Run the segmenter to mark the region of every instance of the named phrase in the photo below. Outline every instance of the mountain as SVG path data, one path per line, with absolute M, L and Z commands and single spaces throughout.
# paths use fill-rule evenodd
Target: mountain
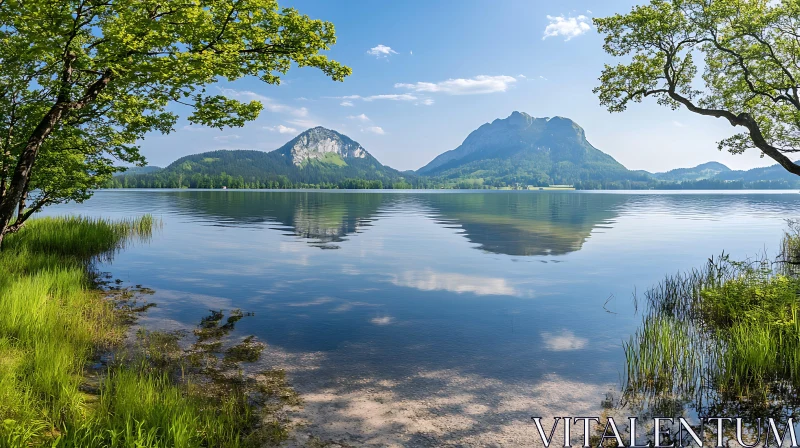
M 584 130 L 572 120 L 563 117 L 535 118 L 525 113 L 515 111 L 509 117 L 484 124 L 470 134 L 459 147 L 441 154 L 417 171 L 418 174 L 457 181 L 472 180 L 486 185 L 503 186 L 517 183 L 534 185 L 573 184 L 583 181 L 603 182 L 624 181 L 646 181 L 650 179 L 649 175 L 630 171 L 610 156 L 592 146 L 586 139 Z
M 146 174 L 153 173 L 161 170 L 161 167 L 148 165 L 147 166 L 139 167 L 140 166 L 127 167 L 126 171 L 115 174 L 116 175 Z
M 629 170 L 609 155 L 592 146 L 587 140 L 583 129 L 570 119 L 562 117 L 536 118 L 521 112 L 513 112 L 510 116 L 483 125 L 468 135 L 461 145 L 438 156 L 417 171 L 398 171 L 382 164 L 357 142 L 338 132 L 320 127 L 307 130 L 272 152 L 248 150 L 219 150 L 182 157 L 165 168 L 149 166 L 132 168 L 109 181 L 107 188 L 304 188 L 486 188 L 531 185 L 538 186 L 572 184 L 577 189 L 699 189 L 800 188 L 800 177 L 792 175 L 778 165 L 735 172 L 719 162 L 710 162 L 691 168 L 682 168 L 653 174 L 642 170 Z
M 303 167 L 309 164 L 330 164 L 340 166 L 347 166 L 345 159 L 360 159 L 380 165 L 362 146 L 348 137 L 335 131 L 320 127 L 316 127 L 302 133 L 274 152 L 289 158 L 294 166 Z
M 663 189 L 789 189 L 800 188 L 800 177 L 788 172 L 784 168 L 777 164 L 766 167 L 756 168 L 748 170 L 732 170 L 722 164 L 715 162 L 711 162 L 692 168 L 675 169 L 665 173 L 657 173 L 652 175 L 659 183 L 653 187 Z
M 748 170 L 731 170 L 717 175 L 716 178 L 720 180 L 732 181 L 755 182 L 767 182 L 784 181 L 794 184 L 800 181 L 799 177 L 787 171 L 779 164 L 775 164 L 767 167 L 755 168 Z M 794 162 L 800 164 L 800 160 Z
M 709 162 L 690 168 L 680 168 L 660 173 L 653 173 L 652 176 L 658 180 L 679 182 L 690 181 L 694 181 L 714 178 L 720 174 L 733 171 L 723 164 L 716 162 Z
M 357 142 L 335 131 L 319 127 L 305 131 L 276 150 L 269 152 L 250 150 L 220 150 L 191 155 L 180 158 L 165 168 L 155 173 L 126 175 L 120 176 L 114 186 L 156 188 L 178 188 L 182 187 L 203 188 L 278 188 L 301 187 L 376 188 L 391 186 L 410 186 L 406 181 L 410 176 L 382 164 Z

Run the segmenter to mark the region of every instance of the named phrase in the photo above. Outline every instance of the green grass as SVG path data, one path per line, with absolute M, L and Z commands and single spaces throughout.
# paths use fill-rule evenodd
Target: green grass
M 702 366 L 701 352 L 691 349 L 696 340 L 692 327 L 685 322 L 668 316 L 656 316 L 643 322 L 642 326 L 630 342 L 624 344 L 628 370 L 628 388 L 640 393 L 663 394 L 667 392 L 678 395 L 697 387 L 698 371 Z
M 626 392 L 629 396 L 649 397 L 654 400 L 680 398 L 702 410 L 712 410 L 720 415 L 728 415 L 720 411 L 722 406 L 736 411 L 736 416 L 748 408 L 756 415 L 768 408 L 773 410 L 796 406 L 800 384 L 800 279 L 785 261 L 797 259 L 800 248 L 800 232 L 794 227 L 784 238 L 778 261 L 735 262 L 724 256 L 709 260 L 707 267 L 683 275 L 671 276 L 646 294 L 647 308 L 642 325 L 624 346 L 627 363 Z
M 8 236 L 0 256 L 0 310 L 0 447 L 54 446 L 59 447 L 231 447 L 257 445 L 275 435 L 284 436 L 280 429 L 260 424 L 259 410 L 249 401 L 250 393 L 246 388 L 217 388 L 224 393 L 209 394 L 199 375 L 181 379 L 176 372 L 177 364 L 151 362 L 142 350 L 121 357 L 106 370 L 94 371 L 88 368 L 98 354 L 119 348 L 126 329 L 120 310 L 92 282 L 88 269 L 92 260 L 109 255 L 133 240 L 149 238 L 159 223 L 149 216 L 136 219 L 116 221 L 75 217 L 31 220 L 19 233 Z M 165 344 L 148 346 L 167 350 Z M 97 387 L 91 387 L 93 375 Z
M 28 251 L 32 253 L 54 255 L 87 260 L 97 256 L 105 255 L 120 249 L 130 240 L 147 240 L 161 223 L 148 214 L 137 219 L 109 220 L 76 216 L 53 218 L 41 218 L 30 221 L 18 232 L 7 237 L 4 243 L 3 249 L 12 252 Z
M 308 159 L 303 161 L 301 167 L 305 168 L 304 167 L 309 164 L 314 165 L 331 165 L 341 167 L 349 166 L 346 162 L 339 154 L 335 153 L 324 153 L 321 159 Z

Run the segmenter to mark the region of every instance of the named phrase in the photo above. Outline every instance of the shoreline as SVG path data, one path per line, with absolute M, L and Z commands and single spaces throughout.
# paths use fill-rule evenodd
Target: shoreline
M 109 260 L 130 241 L 147 241 L 159 223 L 148 215 L 141 218 L 111 221 L 98 218 L 67 217 L 35 219 L 7 239 L 0 255 L 0 267 L 8 274 L 0 278 L 0 357 L 0 445 L 15 447 L 45 445 L 95 447 L 160 446 L 198 447 L 203 446 L 260 446 L 265 443 L 277 443 L 286 437 L 285 421 L 278 414 L 285 405 L 296 401 L 296 394 L 287 387 L 282 373 L 264 371 L 259 378 L 241 379 L 235 373 L 243 362 L 255 362 L 263 346 L 250 338 L 224 345 L 222 340 L 243 315 L 239 313 L 212 313 L 193 331 L 196 341 L 188 352 L 180 349 L 177 334 L 146 331 L 135 325 L 135 318 L 154 304 L 137 302 L 137 288 L 121 288 L 121 281 L 93 270 L 94 261 Z
M 100 188 L 95 191 L 207 191 L 244 192 L 248 191 L 263 192 L 329 192 L 396 193 L 435 192 L 439 193 L 478 192 L 486 193 L 491 192 L 538 192 L 542 191 L 553 192 L 553 191 L 610 193 L 667 192 L 674 194 L 703 192 L 708 193 L 722 192 L 735 193 L 772 193 L 776 194 L 787 193 L 800 193 L 800 188 L 760 189 L 756 188 L 750 189 L 657 189 L 653 188 L 647 189 L 584 189 L 539 187 L 528 189 L 497 188 L 489 189 L 455 189 L 451 188 L 433 189 L 360 189 L 290 188 L 196 188 L 164 188 L 138 187 L 136 188 Z
M 533 415 L 600 415 L 609 394 L 619 394 L 619 385 L 615 383 L 595 384 L 566 379 L 556 374 L 545 374 L 537 381 L 506 381 L 446 368 L 433 370 L 419 369 L 399 378 L 389 378 L 362 364 L 348 364 L 331 358 L 324 352 L 289 352 L 265 341 L 267 345 L 259 361 L 247 366 L 245 372 L 252 374 L 262 370 L 284 371 L 289 385 L 299 394 L 303 406 L 287 410 L 289 433 L 281 448 L 361 448 L 442 447 L 453 446 L 478 448 L 488 446 L 521 447 L 540 446 L 539 437 L 531 420 Z M 143 325 L 163 330 L 174 329 L 175 321 L 156 319 L 149 322 L 143 317 Z M 181 325 L 180 330 L 189 330 L 189 326 Z

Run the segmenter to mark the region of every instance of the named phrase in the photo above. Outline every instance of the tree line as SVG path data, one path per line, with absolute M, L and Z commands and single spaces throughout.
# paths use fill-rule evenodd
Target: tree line
M 205 189 L 295 189 L 299 188 L 314 189 L 401 189 L 432 188 L 428 183 L 412 183 L 400 180 L 390 181 L 347 178 L 337 182 L 330 182 L 324 181 L 315 183 L 292 181 L 285 174 L 263 179 L 250 178 L 246 179 L 240 175 L 234 176 L 223 173 L 218 175 L 195 173 L 189 175 L 180 173 L 154 173 L 148 174 L 115 176 L 105 184 L 103 188 L 147 188 L 152 189 L 167 188 L 178 189 L 182 188 Z
M 288 176 L 279 175 L 262 178 L 245 177 L 241 175 L 234 176 L 224 173 L 217 175 L 198 173 L 188 174 L 171 172 L 123 175 L 116 176 L 106 182 L 103 187 L 112 189 L 135 188 L 158 189 L 162 188 L 179 189 L 183 188 L 200 189 L 397 189 L 495 189 L 538 187 L 548 187 L 552 185 L 571 185 L 577 190 L 728 190 L 755 189 L 789 189 L 800 188 L 800 181 L 782 180 L 759 180 L 755 181 L 707 179 L 689 181 L 633 180 L 581 180 L 571 184 L 566 182 L 557 184 L 543 182 L 530 184 L 499 181 L 487 182 L 484 178 L 470 179 L 449 179 L 420 177 L 407 180 L 376 180 L 352 178 L 346 178 L 339 181 L 326 181 L 312 182 L 292 181 Z

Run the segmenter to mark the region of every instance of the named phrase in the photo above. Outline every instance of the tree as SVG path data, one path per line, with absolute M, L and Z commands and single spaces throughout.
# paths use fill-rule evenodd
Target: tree
M 336 42 L 333 24 L 304 16 L 292 8 L 280 9 L 276 0 L 0 0 L 0 245 L 4 235 L 18 230 L 32 214 L 48 204 L 84 200 L 116 171 L 115 161 L 144 164 L 136 143 L 149 132 L 171 133 L 176 123 L 175 103 L 191 107 L 189 122 L 213 127 L 238 126 L 256 118 L 263 106 L 257 101 L 245 103 L 206 90 L 217 81 L 255 77 L 267 84 L 277 84 L 293 64 L 317 68 L 334 80 L 342 81 L 352 70 L 319 53 Z
M 726 119 L 732 126 L 745 128 L 741 132 L 718 143 L 719 149 L 738 154 L 754 147 L 773 159 L 791 173 L 800 175 L 800 167 L 786 155 L 800 150 L 800 3 L 796 0 L 652 0 L 649 5 L 634 7 L 630 13 L 594 20 L 599 32 L 605 34 L 604 51 L 616 57 L 628 57 L 627 61 L 614 66 L 606 65 L 600 78 L 601 85 L 593 90 L 610 112 L 623 112 L 630 102 L 640 102 L 646 97 L 655 97 L 658 103 L 676 109 L 682 106 L 697 114 Z M 698 76 L 697 56 L 703 56 L 702 74 Z

